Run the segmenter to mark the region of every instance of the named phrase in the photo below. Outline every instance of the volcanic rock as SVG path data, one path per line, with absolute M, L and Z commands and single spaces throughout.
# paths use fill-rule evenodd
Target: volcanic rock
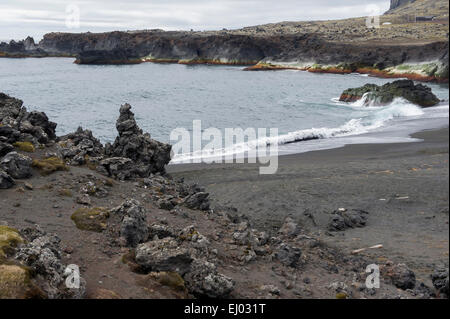
M 409 80 L 399 80 L 379 86 L 374 84 L 367 84 L 361 87 L 348 89 L 343 92 L 340 97 L 340 101 L 349 102 L 353 102 L 365 98 L 363 105 L 368 106 L 380 106 L 387 105 L 395 99 L 400 97 L 405 99 L 414 104 L 424 107 L 429 107 L 434 106 L 441 101 L 432 93 L 431 88 L 421 84 L 415 85 L 413 81 Z
M 18 179 L 29 178 L 32 174 L 31 166 L 32 164 L 32 160 L 30 157 L 20 154 L 16 152 L 10 152 L 2 159 L 0 163 L 0 167 L 5 171 L 12 177 Z
M 120 107 L 120 116 L 116 123 L 116 127 L 119 133 L 113 145 L 107 144 L 106 149 L 106 155 L 115 157 L 131 159 L 132 163 L 122 163 L 128 164 L 126 168 L 127 172 L 123 178 L 129 178 L 134 176 L 139 177 L 148 177 L 152 173 L 165 173 L 165 165 L 169 163 L 170 159 L 171 146 L 152 139 L 148 133 L 143 133 L 135 121 L 134 115 L 131 111 L 131 105 L 125 104 Z M 104 162 L 99 164 L 105 166 Z M 109 173 L 112 174 L 111 170 Z

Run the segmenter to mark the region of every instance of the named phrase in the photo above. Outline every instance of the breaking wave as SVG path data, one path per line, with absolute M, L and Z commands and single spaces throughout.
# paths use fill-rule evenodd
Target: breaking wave
M 218 149 L 211 149 L 195 152 L 175 155 L 171 163 L 179 163 L 202 159 L 215 158 L 220 158 L 253 152 L 258 148 L 265 147 L 272 145 L 281 145 L 306 141 L 322 139 L 328 139 L 347 136 L 364 134 L 386 126 L 391 121 L 397 118 L 420 116 L 425 113 L 422 109 L 401 98 L 396 98 L 390 105 L 382 107 L 368 107 L 364 106 L 364 110 L 368 110 L 369 114 L 363 117 L 351 119 L 341 126 L 332 128 L 325 127 L 304 129 L 283 134 L 273 137 L 263 137 L 256 140 L 235 144 L 230 147 Z M 345 103 L 346 107 L 359 108 L 363 108 L 364 102 L 357 101 L 353 103 Z

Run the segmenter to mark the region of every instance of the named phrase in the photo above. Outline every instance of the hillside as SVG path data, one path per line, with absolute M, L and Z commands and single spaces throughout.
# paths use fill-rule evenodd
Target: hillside
M 448 19 L 449 9 L 449 5 L 448 1 L 442 0 L 408 0 L 404 1 L 398 0 L 391 0 L 391 7 L 387 14 L 398 15 L 406 15 L 429 16 L 435 16 L 439 19 Z

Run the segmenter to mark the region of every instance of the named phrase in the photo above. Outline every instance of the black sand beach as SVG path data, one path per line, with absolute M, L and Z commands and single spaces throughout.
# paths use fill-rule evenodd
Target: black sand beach
M 382 244 L 383 248 L 364 252 L 382 260 L 388 259 L 409 264 L 421 280 L 427 281 L 430 273 L 437 265 L 448 264 L 449 238 L 449 205 L 448 128 L 419 132 L 411 136 L 424 140 L 416 143 L 348 145 L 342 148 L 280 157 L 278 173 L 274 175 L 259 175 L 257 164 L 185 164 L 169 166 L 168 171 L 175 177 L 184 177 L 187 182 L 196 182 L 204 186 L 211 195 L 214 204 L 234 207 L 247 216 L 255 226 L 268 230 L 275 230 L 279 228 L 286 216 L 290 216 L 305 228 L 316 233 L 326 242 L 346 251 Z M 368 226 L 331 234 L 326 228 L 331 213 L 338 208 L 361 209 L 369 212 Z

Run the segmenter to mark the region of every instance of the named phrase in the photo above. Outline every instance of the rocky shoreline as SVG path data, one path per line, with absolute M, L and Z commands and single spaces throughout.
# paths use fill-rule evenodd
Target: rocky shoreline
M 385 260 L 380 266 L 383 284 L 379 290 L 365 287 L 366 266 L 376 261 L 361 253 L 348 254 L 329 246 L 288 217 L 277 231 L 267 232 L 256 229 L 245 215 L 230 207 L 212 205 L 208 194 L 203 187 L 173 178 L 164 171 L 170 157 L 170 146 L 153 140 L 137 126 L 129 104 L 121 106 L 116 126 L 119 135 L 115 142 L 104 146 L 87 130 L 79 129 L 73 133 L 58 138 L 55 133 L 56 124 L 50 121 L 44 113 L 27 111 L 20 100 L 1 94 L 0 99 L 0 262 L 0 298 L 278 298 L 440 298 L 448 296 L 448 269 L 436 269 L 431 279 L 435 287 L 429 287 L 422 283 L 406 265 Z M 365 227 L 370 211 L 337 209 L 330 218 L 329 231 L 338 233 L 350 228 Z M 64 284 L 68 277 L 67 265 L 79 265 L 81 272 L 80 289 L 69 288 Z

